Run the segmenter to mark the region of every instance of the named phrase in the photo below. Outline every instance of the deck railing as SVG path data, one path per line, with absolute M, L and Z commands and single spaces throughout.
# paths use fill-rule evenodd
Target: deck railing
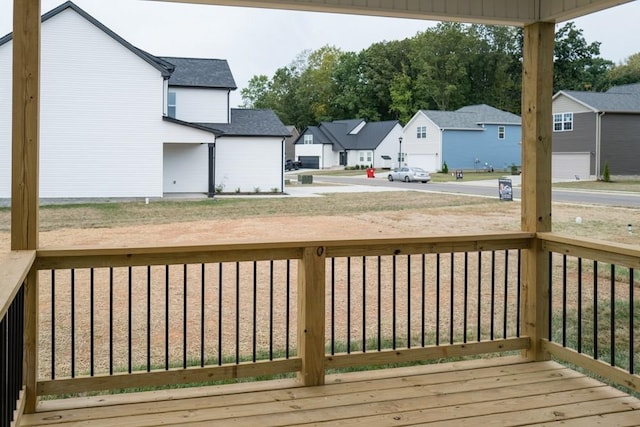
M 640 320 L 640 307 L 636 302 L 635 288 L 640 285 L 640 249 L 631 246 L 584 239 L 574 239 L 541 232 L 542 248 L 549 253 L 549 311 L 551 315 L 548 335 L 551 339 L 544 341 L 544 348 L 553 356 L 584 368 L 614 382 L 640 392 L 640 378 L 636 374 L 640 367 L 640 341 L 636 338 Z
M 13 252 L 0 258 L 0 301 L 0 427 L 7 427 L 17 420 L 23 411 L 24 403 L 24 381 L 23 370 L 25 310 L 25 280 L 35 258 L 35 251 Z
M 16 373 L 18 394 L 26 387 L 38 396 L 163 386 L 295 373 L 304 385 L 323 384 L 326 369 L 387 364 L 530 349 L 530 337 L 521 335 L 524 304 L 521 264 L 523 252 L 537 245 L 533 233 L 396 239 L 258 243 L 202 246 L 106 249 L 47 249 L 21 258 L 2 261 L 13 273 L 3 277 L 2 317 L 25 321 L 25 343 L 6 341 L 6 356 L 23 353 L 28 365 L 38 366 L 38 372 Z M 539 237 L 543 250 L 549 252 L 549 295 L 550 329 L 543 348 L 552 355 L 588 368 L 616 382 L 637 388 L 636 319 L 633 290 L 640 257 L 638 249 L 543 234 Z M 36 291 L 24 292 L 25 314 L 9 314 L 11 305 L 22 305 L 23 286 L 31 275 L 38 277 Z M 622 311 L 626 310 L 627 339 L 620 338 Z M 9 399 L 20 414 L 23 399 L 14 392 Z M 39 339 L 28 342 L 37 331 Z M 23 336 L 18 331 L 5 336 Z M 603 314 L 607 306 L 615 310 Z M 591 348 L 587 336 L 593 336 Z M 626 352 L 624 362 L 617 361 Z

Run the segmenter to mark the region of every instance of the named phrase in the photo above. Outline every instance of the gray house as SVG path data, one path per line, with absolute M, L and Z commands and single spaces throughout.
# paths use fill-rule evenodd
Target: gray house
M 339 120 L 331 122 L 324 122 L 317 126 L 309 126 L 300 135 L 294 143 L 296 159 L 302 162 L 303 167 L 307 168 L 320 169 L 340 167 L 366 167 L 371 166 L 381 168 L 391 167 L 391 161 L 398 152 L 398 141 L 402 134 L 402 127 L 398 121 L 367 122 L 362 119 L 354 119 L 350 120 Z
M 616 86 L 604 92 L 560 91 L 554 95 L 552 107 L 553 113 L 552 176 L 556 178 L 570 178 L 585 179 L 591 177 L 602 177 L 605 163 L 608 163 L 611 175 L 640 175 L 640 83 Z

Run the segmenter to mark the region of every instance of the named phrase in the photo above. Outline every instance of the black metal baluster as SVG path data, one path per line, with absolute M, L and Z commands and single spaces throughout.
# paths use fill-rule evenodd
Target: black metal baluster
M 188 298 L 188 288 L 187 284 L 188 278 L 187 265 L 183 263 L 183 369 L 187 369 L 188 337 Z
M 205 319 L 206 281 L 206 270 L 205 265 L 203 262 L 201 265 L 201 285 L 200 324 L 200 366 L 203 367 L 205 366 L 205 328 L 206 323 Z
M 611 263 L 610 270 L 610 338 L 610 365 L 615 367 L 615 334 L 616 330 L 615 301 L 615 265 Z
M 377 261 L 377 350 L 381 352 L 381 299 L 382 295 L 381 270 L 381 256 L 378 256 Z
M 147 372 L 150 372 L 151 368 L 151 268 L 150 264 L 147 268 L 147 317 L 147 329 L 146 343 L 147 351 L 146 360 L 147 368 Z
M 94 376 L 95 372 L 94 370 L 95 362 L 95 321 L 94 304 L 95 300 L 94 295 L 94 269 L 90 267 L 90 376 Z
M 436 346 L 439 345 L 440 339 L 440 252 L 436 256 L 436 299 L 435 320 L 436 324 L 435 325 L 435 342 Z
M 476 333 L 477 337 L 477 341 L 480 342 L 481 340 L 481 309 L 482 303 L 481 305 L 482 297 L 481 287 L 482 281 L 482 252 L 478 252 L 477 283 L 478 281 L 477 300 L 477 327 L 476 325 L 477 331 Z
M 0 426 L 5 427 L 11 426 L 14 402 L 12 398 L 12 393 L 10 379 L 10 358 L 9 349 L 11 346 L 9 342 L 11 333 L 10 328 L 8 313 L 0 319 Z
M 252 359 L 255 364 L 257 357 L 257 262 L 253 260 L 253 305 L 253 314 L 252 325 L 253 329 L 252 338 Z
M 455 291 L 454 285 L 455 269 L 454 267 L 455 255 L 452 251 L 451 255 L 450 266 L 450 324 L 449 343 L 453 345 L 454 339 L 454 289 Z
M 507 333 L 508 311 L 508 286 L 509 282 L 508 269 L 509 251 L 505 249 L 504 270 L 504 286 L 503 309 L 503 338 L 507 339 Z
M 128 296 L 127 294 L 128 302 L 128 345 L 127 347 L 128 351 L 128 373 L 132 373 L 132 268 L 130 265 L 128 268 Z
M 634 373 L 634 351 L 635 353 L 634 344 L 634 279 L 634 269 L 630 267 L 629 272 L 629 337 L 629 373 L 633 375 Z
M 518 249 L 517 254 L 517 286 L 516 290 L 517 292 L 517 296 L 516 301 L 517 299 L 516 307 L 517 311 L 516 318 L 517 325 L 516 326 L 516 336 L 520 338 L 521 312 L 521 251 L 522 250 Z
M 273 260 L 270 260 L 270 286 L 269 305 L 270 309 L 269 320 L 270 327 L 269 329 L 270 333 L 269 344 L 269 360 L 273 360 L 274 344 L 274 268 L 274 264 Z
M 366 352 L 366 258 L 364 255 L 362 258 L 362 287 L 363 285 L 362 294 L 362 349 L 363 353 Z
M 170 298 L 169 291 L 170 293 L 169 285 L 170 281 L 169 274 L 169 265 L 166 265 L 165 268 L 165 370 L 169 370 L 169 320 L 170 322 L 169 313 L 169 308 Z
M 468 314 L 468 252 L 464 252 L 464 285 L 463 318 L 463 342 L 467 343 Z
M 411 256 L 410 253 L 407 257 L 407 348 L 411 348 Z
M 219 262 L 218 267 L 219 271 L 218 278 L 218 365 L 221 366 L 223 359 L 222 345 L 223 341 L 223 264 Z
M 567 258 L 566 254 L 563 254 L 562 271 L 562 308 L 562 343 L 563 347 L 566 347 L 567 323 Z
M 56 298 L 56 279 L 55 270 L 51 270 L 51 380 L 55 379 L 56 348 L 56 308 L 55 304 Z
M 594 268 L 593 266 L 594 294 L 593 302 L 594 306 L 594 324 L 593 328 L 594 338 L 593 349 L 594 347 L 594 353 L 593 357 L 597 360 L 599 358 L 598 351 L 598 262 L 594 260 L 593 262 Z
M 578 276 L 577 291 L 578 295 L 577 308 L 577 349 L 578 353 L 582 353 L 582 298 L 582 258 L 578 258 Z
M 347 333 L 347 354 L 350 354 L 351 348 L 351 257 L 347 257 L 347 311 L 346 315 L 347 319 L 347 323 L 346 327 Z
M 110 267 L 109 272 L 109 335 L 109 374 L 113 376 L 113 338 L 114 340 L 113 331 L 114 302 L 114 292 L 113 267 Z
M 549 341 L 553 341 L 552 328 L 552 316 L 553 310 L 552 312 L 553 289 L 553 253 L 549 251 L 548 256 L 548 296 L 549 294 L 548 301 L 548 314 L 549 318 L 548 325 L 548 337 Z
M 397 324 L 396 318 L 397 314 L 396 309 L 396 288 L 397 268 L 397 264 L 396 255 L 393 255 L 392 260 L 392 347 L 395 351 L 396 347 L 396 322 Z
M 74 378 L 75 376 L 75 310 L 75 269 L 71 269 L 71 284 L 70 288 L 71 292 L 70 298 L 71 310 L 71 347 L 71 361 L 70 359 L 71 377 Z
M 426 257 L 424 253 L 421 256 L 421 317 L 421 346 L 424 347 L 425 345 L 425 337 L 426 307 Z
M 490 311 L 491 315 L 490 320 L 490 340 L 493 341 L 494 339 L 495 315 L 495 251 L 491 251 L 491 296 L 490 307 L 491 307 Z
M 289 359 L 290 353 L 290 261 L 291 260 L 287 259 L 286 264 L 286 351 L 285 349 L 286 355 L 286 359 Z

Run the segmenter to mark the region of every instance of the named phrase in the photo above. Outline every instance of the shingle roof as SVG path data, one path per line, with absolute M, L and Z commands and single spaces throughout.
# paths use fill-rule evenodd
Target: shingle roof
M 615 87 L 606 92 L 563 91 L 557 93 L 554 98 L 561 94 L 568 96 L 590 107 L 596 111 L 607 112 L 640 112 L 640 83 L 633 85 L 627 85 Z
M 199 125 L 212 130 L 221 132 L 225 136 L 265 136 L 286 137 L 291 135 L 286 127 L 272 110 L 242 109 L 231 109 L 231 123 L 197 123 Z
M 132 45 L 82 9 L 71 1 L 68 1 L 42 15 L 41 19 L 43 23 L 67 9 L 71 9 L 87 20 L 123 46 L 128 49 L 161 72 L 163 76 L 167 77 L 173 72 L 174 66 L 166 61 Z M 10 33 L 0 39 L 0 46 L 12 40 L 13 33 Z
M 314 143 L 323 144 L 331 144 L 335 146 L 339 149 L 352 150 L 372 150 L 376 148 L 399 122 L 396 120 L 392 121 L 372 122 L 366 123 L 357 134 L 352 134 L 348 133 L 364 121 L 361 119 L 354 119 L 350 120 L 339 120 L 332 122 L 324 122 L 317 126 L 309 126 L 294 143 L 300 143 L 303 139 L 305 134 L 311 133 L 314 137 Z
M 171 57 L 162 57 L 162 59 L 174 65 L 176 67 L 169 80 L 169 86 L 175 86 L 192 87 L 237 89 L 236 83 L 226 60 L 218 59 L 191 58 Z
M 504 125 L 508 124 L 521 125 L 521 118 L 514 114 L 500 110 L 485 104 L 466 106 L 454 111 L 426 110 L 421 110 L 423 114 L 433 121 L 440 129 L 458 129 L 481 130 L 483 124 L 497 124 Z

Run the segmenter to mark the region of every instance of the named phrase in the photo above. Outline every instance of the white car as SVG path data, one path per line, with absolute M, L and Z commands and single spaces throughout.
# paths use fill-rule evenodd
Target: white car
M 388 180 L 391 181 L 397 180 L 407 182 L 420 181 L 418 182 L 426 183 L 430 181 L 431 177 L 429 173 L 423 169 L 418 167 L 412 167 L 404 166 L 406 167 L 397 168 L 391 171 L 388 175 Z

